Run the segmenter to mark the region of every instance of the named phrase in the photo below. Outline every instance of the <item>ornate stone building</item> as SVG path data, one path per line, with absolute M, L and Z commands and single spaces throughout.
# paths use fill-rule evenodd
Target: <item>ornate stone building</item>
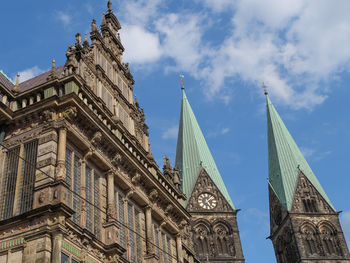
M 104 262 L 189 263 L 199 262 L 193 249 L 188 230 L 190 215 L 184 206 L 186 198 L 179 185 L 181 181 L 168 172 L 162 173 L 153 158 L 150 147 L 145 115 L 133 93 L 134 80 L 128 65 L 123 63 L 122 56 L 124 49 L 118 33 L 121 27 L 108 0 L 108 11 L 102 18 L 102 25 L 98 27 L 94 19 L 91 24 L 90 40 L 77 33 L 74 45 L 68 46 L 66 64 L 57 68 L 54 61 L 50 71 L 21 83 L 14 84 L 0 72 L 0 263 L 31 262 L 74 263 L 79 262 L 100 263 Z
M 182 100 L 175 168 L 171 167 L 169 158 L 165 156 L 163 172 L 159 168 L 152 155 L 144 112 L 133 93 L 134 80 L 127 63 L 123 63 L 122 57 L 124 49 L 118 31 L 122 28 L 112 9 L 112 3 L 108 1 L 107 10 L 99 27 L 93 19 L 89 38 L 76 33 L 75 44 L 68 47 L 65 64 L 57 68 L 53 60 L 51 70 L 21 83 L 18 76 L 15 84 L 0 71 L 0 263 L 83 263 L 189 263 L 210 262 L 215 263 L 244 262 L 236 215 L 238 211 L 234 206 L 201 131 L 182 86 Z M 278 263 L 315 262 L 350 262 L 350 258 L 336 211 L 267 97 L 269 150 L 269 185 L 271 224 L 271 237 L 275 250 Z
M 267 102 L 268 136 L 269 162 L 269 177 L 270 223 L 271 232 L 270 239 L 272 240 L 277 260 L 278 263 L 295 263 L 299 262 L 304 263 L 315 262 L 319 263 L 332 262 L 350 262 L 350 257 L 348 249 L 338 217 L 339 213 L 335 209 L 289 132 L 272 104 L 266 92 L 265 91 Z
M 235 262 L 243 263 L 244 259 L 241 244 L 236 217 L 238 210 L 236 210 L 230 197 L 212 156 L 185 93 L 184 87 L 182 85 L 182 100 L 177 147 L 176 158 L 176 167 L 178 167 L 182 181 L 182 189 L 188 198 L 186 201 L 186 209 L 191 214 L 190 225 L 193 236 L 191 241 L 193 242 L 196 254 L 203 262 Z

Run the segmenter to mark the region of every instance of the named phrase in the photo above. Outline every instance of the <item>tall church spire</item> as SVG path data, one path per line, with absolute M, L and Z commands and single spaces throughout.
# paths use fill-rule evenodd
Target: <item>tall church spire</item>
M 270 217 L 270 238 L 274 246 L 276 257 L 278 263 L 340 262 L 349 262 L 349 253 L 338 217 L 339 213 L 335 210 L 326 194 L 277 112 L 265 91 L 267 103 L 268 139 L 269 161 L 269 195 Z
M 237 222 L 237 214 L 238 210 L 235 209 L 218 169 L 194 114 L 187 98 L 183 82 L 183 76 L 181 76 L 182 101 L 177 145 L 176 160 L 175 164 L 179 169 L 182 180 L 182 188 L 187 197 L 186 208 L 191 215 L 190 224 L 195 253 L 198 255 L 201 262 L 211 262 L 244 263 L 244 257 L 241 244 Z
M 183 84 L 181 85 L 182 93 L 182 100 L 178 136 L 175 165 L 179 168 L 182 181 L 183 192 L 187 195 L 188 199 L 190 197 L 198 177 L 203 167 L 209 176 L 218 188 L 226 200 L 234 210 L 234 206 L 233 204 L 214 160 L 209 149 L 205 139 L 194 114 L 187 98 Z
M 291 210 L 293 199 L 297 185 L 300 173 L 300 171 L 304 174 L 311 183 L 328 204 L 334 209 L 331 202 L 325 192 L 321 185 L 308 164 L 300 150 L 290 134 L 266 93 L 267 112 L 268 134 L 269 171 L 269 183 L 282 205 L 287 211 Z

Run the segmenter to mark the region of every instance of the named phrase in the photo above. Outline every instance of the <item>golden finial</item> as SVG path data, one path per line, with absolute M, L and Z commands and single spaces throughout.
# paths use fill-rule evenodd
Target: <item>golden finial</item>
M 55 60 L 52 60 L 52 68 L 55 68 Z
M 182 73 L 180 76 L 181 89 L 184 90 L 184 76 Z
M 262 83 L 262 87 L 264 90 L 264 94 L 267 95 L 268 95 L 267 88 L 267 87 L 264 83 L 263 81 Z

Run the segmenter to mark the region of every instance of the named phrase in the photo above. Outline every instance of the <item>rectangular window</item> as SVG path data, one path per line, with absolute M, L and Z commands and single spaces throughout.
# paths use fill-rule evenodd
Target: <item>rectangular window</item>
M 66 175 L 65 180 L 67 183 L 70 189 L 71 189 L 72 181 L 72 158 L 73 154 L 71 150 L 68 148 L 66 148 L 65 166 L 66 170 Z M 72 197 L 72 193 L 70 192 L 68 192 L 68 204 L 71 205 Z
M 69 263 L 69 258 L 66 254 L 62 253 L 61 254 L 61 263 Z
M 71 182 L 72 176 L 71 171 L 72 173 L 72 151 L 68 148 L 66 148 L 66 156 L 65 161 L 66 171 L 66 175 L 65 180 L 69 186 L 71 186 Z
M 88 201 L 86 204 L 87 209 L 86 220 L 86 227 L 91 233 L 92 231 L 92 218 L 93 216 L 92 211 L 92 207 L 90 203 L 92 203 L 92 193 L 93 195 L 92 188 L 92 181 L 91 183 L 92 177 L 92 170 L 87 164 L 86 167 L 86 200 Z
M 73 191 L 78 194 L 80 195 L 81 191 L 81 170 L 80 159 L 76 156 L 74 156 L 74 160 L 73 185 Z M 75 195 L 73 197 L 73 209 L 75 212 L 73 215 L 73 221 L 76 223 L 80 223 L 80 222 L 81 200 L 79 196 Z
M 169 262 L 167 260 L 166 241 L 166 235 L 163 233 L 161 233 L 162 240 L 162 244 L 163 258 L 163 262 L 165 263 Z
M 128 202 L 128 217 L 129 235 L 129 241 L 131 253 L 131 261 L 134 262 L 135 262 L 135 245 L 134 232 L 135 230 L 134 225 L 134 221 L 133 208 Z
M 101 235 L 100 228 L 100 210 L 97 208 L 100 208 L 100 199 L 99 180 L 99 176 L 95 171 L 94 176 L 94 203 L 95 207 L 94 218 L 94 231 L 97 237 L 100 238 L 100 233 Z
M 172 256 L 171 245 L 171 241 L 169 237 L 167 235 L 167 247 L 168 259 L 169 263 L 172 262 L 172 258 L 171 254 Z
M 4 195 L 5 195 L 3 219 L 7 219 L 13 215 L 13 210 L 15 194 L 17 176 L 20 148 L 19 146 L 8 151 L 7 156 L 7 179 L 5 191 Z
M 159 233 L 158 226 L 155 222 L 154 224 L 154 233 L 155 247 L 155 251 L 157 256 L 159 256 L 159 251 L 160 253 L 159 246 Z
M 118 81 L 117 86 L 118 86 L 121 91 L 122 89 L 122 81 L 120 76 L 118 74 Z
M 120 242 L 121 246 L 125 247 L 125 229 L 124 212 L 124 204 L 123 197 L 119 194 L 118 200 L 119 206 L 119 213 L 120 231 Z
M 21 201 L 20 214 L 28 211 L 32 208 L 33 200 L 34 188 L 35 180 L 36 166 L 37 154 L 38 142 L 39 141 L 35 140 L 24 144 L 24 157 L 25 161 L 23 163 L 24 168 L 23 171 L 23 185 L 21 197 Z
M 137 258 L 138 256 L 137 262 L 142 262 L 142 244 L 141 235 L 140 218 L 140 213 L 139 211 L 135 209 L 135 222 L 136 240 L 136 250 Z

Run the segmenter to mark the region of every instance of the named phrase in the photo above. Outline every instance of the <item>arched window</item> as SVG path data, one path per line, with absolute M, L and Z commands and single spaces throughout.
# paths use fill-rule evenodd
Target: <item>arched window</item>
M 222 223 L 219 223 L 214 226 L 214 230 L 216 243 L 216 249 L 218 254 L 221 255 L 228 255 L 230 250 L 229 246 L 230 244 L 229 240 L 228 239 L 228 235 L 230 234 L 229 229 L 226 225 Z
M 301 228 L 301 232 L 303 237 L 303 241 L 306 249 L 306 252 L 308 255 L 319 254 L 317 243 L 316 229 L 312 224 L 306 223 Z
M 336 230 L 335 229 L 329 222 L 324 222 L 319 225 L 320 236 L 322 243 L 323 248 L 326 255 L 333 255 L 331 254 L 340 255 L 340 257 L 343 253 L 342 252 L 341 246 L 340 248 Z
M 194 240 L 197 247 L 197 253 L 200 255 L 208 255 L 209 253 L 209 241 L 208 237 L 209 233 L 209 228 L 205 225 L 201 223 L 199 223 L 199 224 L 195 226 L 195 235 Z

